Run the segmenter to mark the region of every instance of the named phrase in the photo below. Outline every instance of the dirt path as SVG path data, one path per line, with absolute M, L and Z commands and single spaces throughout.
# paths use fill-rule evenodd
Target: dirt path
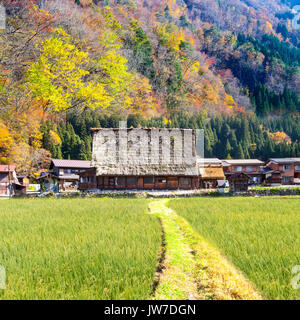
M 217 300 L 226 299 L 262 299 L 262 296 L 257 292 L 252 284 L 216 249 L 191 228 L 187 221 L 180 217 L 171 209 L 167 207 L 168 200 L 152 201 L 149 205 L 149 213 L 155 215 L 160 219 L 163 230 L 163 258 L 158 269 L 159 271 L 157 275 L 158 282 L 153 299 L 162 300 L 170 300 L 187 299 L 191 300 L 200 299 L 213 299 Z

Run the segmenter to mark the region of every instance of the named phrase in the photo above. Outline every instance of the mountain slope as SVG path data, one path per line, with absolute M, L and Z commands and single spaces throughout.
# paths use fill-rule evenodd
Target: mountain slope
M 230 157 L 267 157 L 271 155 L 298 155 L 300 138 L 298 123 L 300 107 L 300 66 L 299 31 L 291 29 L 292 11 L 286 2 L 268 0 L 264 1 L 170 0 L 63 0 L 2 0 L 7 12 L 7 28 L 0 32 L 0 162 L 15 162 L 22 171 L 31 172 L 41 167 L 48 161 L 50 156 L 89 159 L 91 151 L 91 139 L 89 128 L 95 126 L 117 126 L 119 120 L 128 118 L 132 125 L 196 127 L 206 127 L 207 154 L 211 156 Z

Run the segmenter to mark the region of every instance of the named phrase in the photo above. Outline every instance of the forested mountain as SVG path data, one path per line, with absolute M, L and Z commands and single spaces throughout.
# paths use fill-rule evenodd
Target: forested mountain
M 0 0 L 6 11 L 6 28 L 0 31 L 0 159 L 1 163 L 14 162 L 20 171 L 32 173 L 46 164 L 50 157 L 89 159 L 91 154 L 91 127 L 117 127 L 119 120 L 127 120 L 130 126 L 205 128 L 206 156 L 216 156 L 224 158 L 257 157 L 264 159 L 269 157 L 300 156 L 300 127 L 299 123 L 300 101 L 300 28 L 295 27 L 296 12 L 292 7 L 298 3 L 282 0 L 147 0 Z

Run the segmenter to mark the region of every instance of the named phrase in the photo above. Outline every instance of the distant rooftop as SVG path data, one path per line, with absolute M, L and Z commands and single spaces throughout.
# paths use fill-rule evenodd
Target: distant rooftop
M 217 165 L 218 163 L 218 165 L 222 164 L 222 160 L 221 160 L 217 158 L 203 158 L 197 157 L 197 159 L 198 163 L 209 164 Z
M 11 165 L 0 165 L 0 172 L 11 172 L 15 171 L 16 167 L 17 166 Z
M 56 159 L 52 159 L 52 165 L 59 168 L 66 168 L 83 169 L 87 169 L 91 167 L 91 163 L 90 161 L 78 160 L 70 160 Z
M 264 163 L 264 162 L 258 159 L 231 159 L 229 160 L 222 160 L 222 162 L 224 166 L 235 165 L 263 165 Z
M 271 158 L 268 160 L 279 164 L 289 164 L 297 162 L 300 162 L 300 158 Z

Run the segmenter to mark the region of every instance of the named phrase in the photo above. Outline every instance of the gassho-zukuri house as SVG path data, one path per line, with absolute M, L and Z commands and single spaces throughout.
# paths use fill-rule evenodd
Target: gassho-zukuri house
M 199 188 L 199 161 L 196 150 L 196 130 L 188 129 L 92 129 L 93 137 L 93 151 L 92 155 L 91 168 L 80 174 L 80 181 L 79 188 L 82 190 L 120 190 L 124 189 L 165 190 L 173 190 L 177 189 L 190 190 Z

